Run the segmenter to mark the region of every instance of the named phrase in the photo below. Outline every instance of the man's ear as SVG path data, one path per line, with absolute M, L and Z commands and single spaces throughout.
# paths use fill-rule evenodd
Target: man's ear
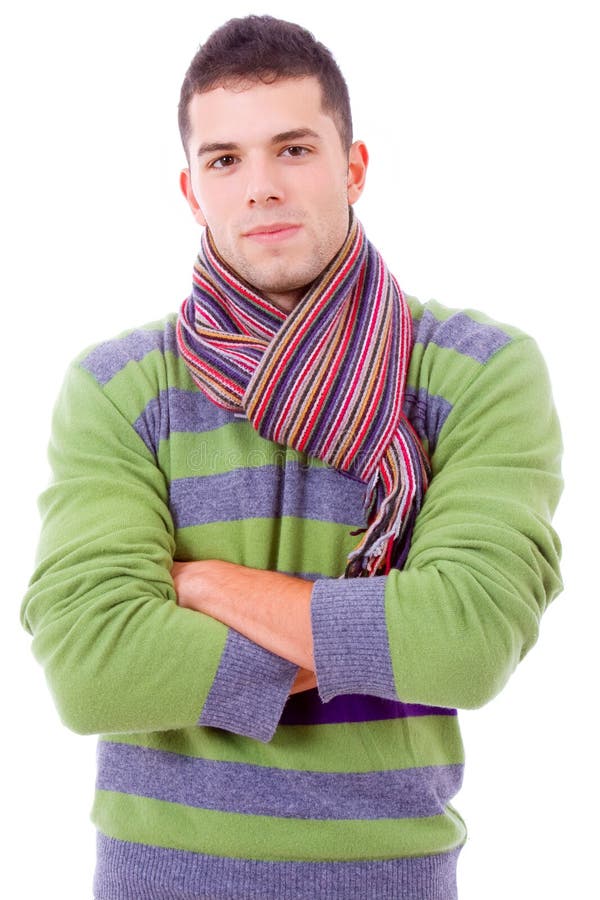
M 365 183 L 369 157 L 366 145 L 361 141 L 356 141 L 351 145 L 349 153 L 347 186 L 348 194 L 348 201 L 351 205 L 358 200 L 362 193 Z
M 180 188 L 188 204 L 197 223 L 202 226 L 206 226 L 207 222 L 194 194 L 192 184 L 191 174 L 189 169 L 185 169 L 181 171 L 179 180 Z

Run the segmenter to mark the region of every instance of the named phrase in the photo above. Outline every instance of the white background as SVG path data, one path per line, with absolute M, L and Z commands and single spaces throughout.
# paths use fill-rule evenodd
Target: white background
M 461 714 L 468 761 L 464 787 L 456 802 L 471 831 L 459 868 L 460 900 L 590 897 L 595 892 L 597 846 L 597 745 L 591 728 L 596 718 L 597 578 L 597 364 L 599 223 L 598 38 L 594 2 L 540 0 L 368 3 L 227 2 L 22 2 L 0 21 L 2 279 L 3 365 L 4 597 L 1 607 L 3 718 L 4 897 L 71 900 L 89 898 L 95 836 L 88 817 L 93 793 L 95 739 L 74 736 L 61 726 L 17 615 L 32 565 L 39 524 L 35 502 L 48 477 L 45 458 L 50 412 L 67 363 L 83 346 L 175 310 L 188 292 L 199 233 L 178 191 L 177 177 L 184 160 L 175 123 L 179 89 L 188 61 L 211 31 L 231 16 L 268 12 L 304 24 L 331 48 L 348 80 L 357 137 L 365 140 L 372 154 L 367 189 L 356 210 L 406 292 L 451 306 L 475 307 L 534 334 L 546 356 L 564 429 L 566 490 L 556 523 L 563 539 L 565 591 L 543 619 L 540 641 L 500 696 L 482 710 Z

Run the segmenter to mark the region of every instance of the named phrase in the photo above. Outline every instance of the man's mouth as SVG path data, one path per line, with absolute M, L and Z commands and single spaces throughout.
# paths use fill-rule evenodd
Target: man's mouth
M 302 226 L 295 224 L 282 222 L 268 225 L 260 225 L 245 233 L 243 236 L 262 243 L 273 243 L 284 240 L 294 236 L 298 232 Z

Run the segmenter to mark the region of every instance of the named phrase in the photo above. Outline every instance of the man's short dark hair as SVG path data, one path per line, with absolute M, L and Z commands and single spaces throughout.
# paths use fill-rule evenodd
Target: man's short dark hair
M 191 62 L 182 84 L 178 117 L 181 137 L 187 157 L 191 127 L 189 116 L 189 104 L 194 94 L 207 92 L 217 87 L 256 81 L 268 83 L 284 78 L 316 77 L 321 87 L 323 111 L 332 117 L 339 133 L 343 148 L 347 154 L 352 142 L 352 123 L 348 87 L 331 52 L 306 29 L 298 25 L 269 16 L 250 16 L 232 19 L 216 30 L 198 50 Z

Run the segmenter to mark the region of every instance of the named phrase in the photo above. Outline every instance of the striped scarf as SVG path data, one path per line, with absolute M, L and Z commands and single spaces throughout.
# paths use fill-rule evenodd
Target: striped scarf
M 359 544 L 349 556 L 346 577 L 386 574 L 392 567 L 402 568 L 408 553 L 412 531 L 430 475 L 427 458 L 419 440 L 402 411 L 406 377 L 412 344 L 412 325 L 409 309 L 400 289 L 350 207 L 350 227 L 344 245 L 290 314 L 283 312 L 238 278 L 219 255 L 209 230 L 205 230 L 194 271 L 192 295 L 183 303 L 177 322 L 177 344 L 196 384 L 215 404 L 230 411 L 243 412 L 262 437 L 314 456 L 336 469 L 362 480 L 366 485 L 366 528 L 353 534 L 363 534 Z

